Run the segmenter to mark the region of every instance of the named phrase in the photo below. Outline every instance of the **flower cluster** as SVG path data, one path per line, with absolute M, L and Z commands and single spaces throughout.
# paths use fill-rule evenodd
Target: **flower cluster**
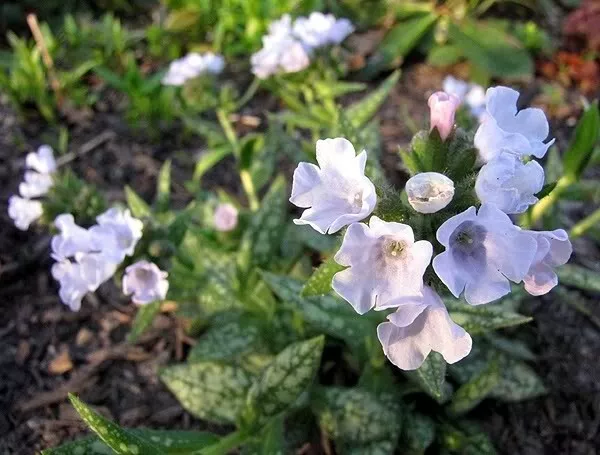
M 407 181 L 406 190 L 409 204 L 420 214 L 438 214 L 432 220 L 436 227 L 435 238 L 416 239 L 414 231 L 410 216 L 402 220 L 409 224 L 384 220 L 373 214 L 367 223 L 360 223 L 376 209 L 378 199 L 374 184 L 365 176 L 366 150 L 357 155 L 351 143 L 342 138 L 317 141 L 316 164 L 300 163 L 294 174 L 291 202 L 305 210 L 296 223 L 309 225 L 322 234 L 332 234 L 347 226 L 341 247 L 334 257 L 335 262 L 347 268 L 333 275 L 332 288 L 359 313 L 396 309 L 378 328 L 378 336 L 387 357 L 401 369 L 418 369 L 431 350 L 440 353 L 448 363 L 454 363 L 470 353 L 472 340 L 467 332 L 452 321 L 440 297 L 433 288 L 443 285 L 457 298 L 462 295 L 469 305 L 487 304 L 511 293 L 511 283 L 522 283 L 531 295 L 545 294 L 558 283 L 554 268 L 567 262 L 571 254 L 571 244 L 565 231 L 539 232 L 524 230 L 514 224 L 508 214 L 521 212 L 537 200 L 534 195 L 542 189 L 543 171 L 535 161 L 522 162 L 523 155 L 542 155 L 551 142 L 543 143 L 548 133 L 548 124 L 543 112 L 533 108 L 517 112 L 516 103 L 519 93 L 504 87 L 488 89 L 486 96 L 487 111 L 477 133 L 475 142 L 484 165 L 480 170 L 474 190 L 481 200 L 481 205 L 458 210 L 453 209 L 454 183 L 448 176 L 435 172 L 420 172 Z M 436 128 L 444 141 L 454 140 L 454 112 L 459 104 L 454 96 L 439 91 L 429 100 L 432 128 Z M 430 263 L 439 281 L 424 278 Z M 434 256 L 433 242 L 442 246 L 444 251 Z
M 457 79 L 452 76 L 447 76 L 443 82 L 443 91 L 449 94 L 456 96 L 460 103 L 464 103 L 466 105 L 473 116 L 481 120 L 485 111 L 486 102 L 485 99 L 485 89 L 480 85 Z
M 46 145 L 44 145 L 38 148 L 37 152 L 31 152 L 26 157 L 26 171 L 24 175 L 24 180 L 19 186 L 19 195 L 14 195 L 9 198 L 9 204 L 8 213 L 17 228 L 24 231 L 28 230 L 30 224 L 42 216 L 43 212 L 42 204 L 37 198 L 46 195 L 53 185 L 53 175 L 57 168 L 52 148 Z
M 133 255 L 136 245 L 142 235 L 143 223 L 139 220 L 132 217 L 129 211 L 116 208 L 112 208 L 97 217 L 97 224 L 87 229 L 76 224 L 71 214 L 64 214 L 57 216 L 54 224 L 60 233 L 53 237 L 51 242 L 52 256 L 56 262 L 52 268 L 52 276 L 61 284 L 59 293 L 61 301 L 75 311 L 80 308 L 82 299 L 86 293 L 93 292 L 103 283 L 112 277 L 125 257 Z M 127 290 L 136 289 L 135 285 L 127 284 Z
M 252 71 L 258 78 L 263 79 L 277 73 L 291 73 L 298 72 L 309 66 L 311 53 L 316 49 L 328 45 L 339 44 L 350 34 L 355 30 L 348 19 L 336 19 L 333 15 L 314 12 L 307 17 L 299 17 L 294 20 L 288 15 L 284 15 L 277 21 L 270 24 L 267 35 L 263 36 L 263 48 L 251 56 Z
M 225 65 L 225 62 L 222 56 L 214 54 L 210 52 L 203 54 L 192 52 L 181 58 L 173 61 L 170 65 L 168 70 L 162 80 L 163 85 L 179 86 L 184 85 L 186 81 L 196 78 L 205 73 L 218 74 L 222 72 Z

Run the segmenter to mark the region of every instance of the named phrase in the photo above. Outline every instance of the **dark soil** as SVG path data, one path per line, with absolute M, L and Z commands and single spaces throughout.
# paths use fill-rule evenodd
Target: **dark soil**
M 157 368 L 181 359 L 188 343 L 182 328 L 170 313 L 161 314 L 150 331 L 134 347 L 123 342 L 136 310 L 120 295 L 115 283 L 107 283 L 93 296 L 87 297 L 79 313 L 71 313 L 59 300 L 56 287 L 49 272 L 51 263 L 48 252 L 49 236 L 42 230 L 18 231 L 7 216 L 6 201 L 16 190 L 23 171 L 24 154 L 44 142 L 46 132 L 34 122 L 19 122 L 9 108 L 3 106 L 0 116 L 0 307 L 3 315 L 0 329 L 0 454 L 31 454 L 81 435 L 87 431 L 68 403 L 67 392 L 73 392 L 122 425 L 177 429 L 202 429 L 206 426 L 185 411 L 157 378 Z M 547 396 L 528 402 L 509 405 L 486 401 L 477 411 L 480 422 L 493 438 L 499 452 L 509 454 L 596 454 L 600 447 L 600 330 L 587 317 L 551 295 L 526 307 L 536 320 L 526 330 L 539 359 L 535 367 L 550 389 Z M 77 174 L 100 187 L 113 200 L 122 199 L 123 184 L 128 184 L 146 198 L 153 194 L 156 176 L 162 161 L 169 157 L 174 160 L 174 201 L 182 204 L 188 196 L 180 183 L 190 177 L 195 156 L 202 151 L 202 144 L 194 139 L 179 140 L 177 133 L 157 144 L 146 140 L 141 135 L 132 135 L 117 115 L 99 112 L 91 120 L 76 122 L 70 129 L 70 152 L 107 131 L 113 131 L 112 137 L 70 164 Z M 441 86 L 441 76 L 418 65 L 406 74 L 380 113 L 384 150 L 383 163 L 387 173 L 399 181 L 397 146 L 406 146 L 413 133 L 406 120 L 412 118 L 417 129 L 426 123 L 426 100 L 429 92 Z M 221 185 L 235 191 L 238 186 L 235 174 L 225 162 L 208 176 L 207 186 Z M 552 130 L 563 146 L 569 134 L 569 128 Z

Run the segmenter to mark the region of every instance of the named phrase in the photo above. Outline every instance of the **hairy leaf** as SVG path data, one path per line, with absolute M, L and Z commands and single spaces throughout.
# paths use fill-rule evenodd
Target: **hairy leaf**
M 344 109 L 346 116 L 354 126 L 358 128 L 363 126 L 374 116 L 398 81 L 400 76 L 400 71 L 395 71 L 375 90 L 370 94 L 361 100 Z
M 331 257 L 320 265 L 306 282 L 302 290 L 301 295 L 305 297 L 329 294 L 331 290 L 331 283 L 334 275 L 346 267 L 341 266 Z
M 137 218 L 142 218 L 147 217 L 151 215 L 151 209 L 147 203 L 131 188 L 129 186 L 125 186 L 125 195 L 128 206 L 131 211 L 132 215 Z
M 436 352 L 431 352 L 425 360 L 420 368 L 405 373 L 408 377 L 420 386 L 423 390 L 437 401 L 441 403 L 445 402 L 448 397 L 448 391 L 445 379 L 446 373 L 446 362 L 440 354 Z
M 457 301 L 451 298 L 446 298 L 444 301 L 454 322 L 462 327 L 472 335 L 483 333 L 501 328 L 514 326 L 530 322 L 533 318 L 510 311 L 506 311 L 503 307 L 491 305 L 471 306 L 461 301 Z
M 448 407 L 449 412 L 453 414 L 461 414 L 467 412 L 473 408 L 489 395 L 500 382 L 501 378 L 498 359 L 494 359 L 488 364 L 486 368 L 476 375 L 466 383 L 456 390 Z
M 585 291 L 596 292 L 600 292 L 600 273 L 593 271 L 581 266 L 571 264 L 567 264 L 557 268 L 556 272 L 559 278 L 559 282 L 565 285 L 575 287 Z
M 161 302 L 157 301 L 149 304 L 139 306 L 130 331 L 126 340 L 131 343 L 135 343 L 137 340 L 152 323 L 156 315 L 160 310 Z

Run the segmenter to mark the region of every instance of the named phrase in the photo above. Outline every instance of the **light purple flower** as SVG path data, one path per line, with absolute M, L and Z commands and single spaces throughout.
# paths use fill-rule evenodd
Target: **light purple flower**
M 544 183 L 544 170 L 536 161 L 532 160 L 526 163 L 517 155 L 507 152 L 501 152 L 498 156 L 487 163 L 481 169 L 477 178 L 475 188 L 477 196 L 482 203 L 493 204 L 507 214 L 525 213 L 529 206 L 536 203 L 538 199 L 535 195 L 542 190 Z
M 430 288 L 425 286 L 421 297 L 405 298 L 394 313 L 388 316 L 389 321 L 379 325 L 377 329 L 378 337 L 383 348 L 385 354 L 392 363 L 403 370 L 414 370 L 420 367 L 431 351 L 440 353 L 446 362 L 450 364 L 457 362 L 465 357 L 470 353 L 472 345 L 472 339 L 466 331 L 452 321 L 440 297 Z
M 433 246 L 427 241 L 423 240 L 415 242 L 413 231 L 411 227 L 402 223 L 386 222 L 373 215 L 369 224 L 357 223 L 350 225 L 345 234 L 341 248 L 333 258 L 337 263 L 348 268 L 335 274 L 332 283 L 333 289 L 354 307 L 356 313 L 363 314 L 373 308 L 380 310 L 397 306 L 407 297 L 420 297 L 422 293 L 424 272 L 431 260 Z
M 214 213 L 214 217 L 213 222 L 216 230 L 222 232 L 227 232 L 231 231 L 237 227 L 238 221 L 238 211 L 234 205 L 228 203 L 218 204 Z
M 69 214 L 61 214 L 55 219 L 54 224 L 60 233 L 53 236 L 51 241 L 52 257 L 58 261 L 73 257 L 78 253 L 87 253 L 100 250 L 100 242 L 91 231 L 76 224 L 73 215 Z
M 123 279 L 123 293 L 126 295 L 132 295 L 132 301 L 139 305 L 147 304 L 165 299 L 169 286 L 167 279 L 168 273 L 160 270 L 154 263 L 143 260 L 126 267 Z
M 532 155 L 538 158 L 542 158 L 550 146 L 554 143 L 554 139 L 545 143 L 549 133 L 549 127 L 547 119 L 543 111 L 537 108 L 529 108 L 517 111 L 517 103 L 520 93 L 508 87 L 499 86 L 490 88 L 486 91 L 486 112 L 482 122 L 475 135 L 475 144 L 483 161 L 488 162 L 500 154 L 504 150 L 520 156 L 528 156 Z
M 181 58 L 173 61 L 170 65 L 168 70 L 162 81 L 163 85 L 181 86 L 191 79 L 198 77 L 203 74 L 207 73 L 214 74 L 218 74 L 222 72 L 225 62 L 222 56 L 210 52 L 203 54 L 192 52 Z
M 472 207 L 444 222 L 437 231 L 437 240 L 447 249 L 433 259 L 433 268 L 440 279 L 457 299 L 464 290 L 466 301 L 472 305 L 486 304 L 510 293 L 510 281 L 517 283 L 524 279 L 533 262 L 538 245 L 532 235 L 515 226 L 507 215 L 492 204 L 483 204 L 478 212 Z
M 562 229 L 558 229 L 553 231 L 525 231 L 536 239 L 537 243 L 537 250 L 533 263 L 523 281 L 525 289 L 529 294 L 536 296 L 543 295 L 547 293 L 558 284 L 558 278 L 554 270 L 555 267 L 566 264 L 572 253 L 572 246 L 568 236 L 567 232 Z
M 41 174 L 51 174 L 55 172 L 57 168 L 53 153 L 53 149 L 47 145 L 41 145 L 36 152 L 29 153 L 26 157 L 26 167 L 32 169 Z
M 460 100 L 454 95 L 439 91 L 431 95 L 428 101 L 428 105 L 430 109 L 430 129 L 437 128 L 437 129 L 443 141 L 449 136 L 453 129 L 455 121 L 455 114 L 457 109 L 460 104 Z
M 14 195 L 9 198 L 8 205 L 8 213 L 17 228 L 23 231 L 29 230 L 29 225 L 41 217 L 43 213 L 43 209 L 42 205 L 39 201 L 22 198 L 16 195 Z
M 377 199 L 374 185 L 364 174 L 367 157 L 366 150 L 357 155 L 353 146 L 349 141 L 343 138 L 317 140 L 316 149 L 316 158 L 320 167 L 310 163 L 300 163 L 294 173 L 292 191 L 290 202 L 299 207 L 306 208 L 301 217 L 293 222 L 300 225 L 308 224 L 320 233 L 334 233 L 347 225 L 364 219 L 372 212 L 375 207 Z
M 90 232 L 97 238 L 102 248 L 102 253 L 117 263 L 121 263 L 126 256 L 132 256 L 138 241 L 142 236 L 143 222 L 133 217 L 128 209 L 111 208 L 96 218 L 98 224 L 90 228 Z

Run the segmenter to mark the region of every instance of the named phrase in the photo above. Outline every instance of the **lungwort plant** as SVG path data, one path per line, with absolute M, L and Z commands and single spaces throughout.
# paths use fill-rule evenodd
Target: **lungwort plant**
M 560 196 L 561 181 L 574 179 L 588 160 L 598 135 L 598 108 L 593 104 L 585 115 L 564 158 L 565 174 L 556 185 L 545 183 L 544 169 L 537 162 L 553 144 L 544 112 L 531 108 L 517 111 L 518 92 L 503 86 L 487 89 L 485 112 L 475 134 L 454 125 L 459 98 L 441 91 L 430 96 L 430 128 L 415 134 L 409 149 L 399 153 L 411 177 L 403 190 L 387 183 L 365 138 L 365 125 L 379 104 L 370 97 L 342 113 L 338 127 L 343 137 L 318 140 L 313 154 L 272 120 L 268 134 L 247 141 L 229 136 L 246 197 L 242 200 L 222 190 L 215 193 L 199 190 L 201 176 L 221 155 L 204 162 L 190 186 L 195 196 L 184 209 L 173 210 L 170 203 L 170 162 L 160 171 L 154 203 L 148 204 L 130 188 L 125 189 L 127 207 L 106 208 L 102 197 L 90 189 L 86 207 L 74 204 L 57 213 L 57 201 L 70 185 L 87 186 L 58 170 L 50 148 L 28 155 L 25 181 L 11 201 L 11 215 L 22 230 L 40 216 L 53 221 L 56 233 L 52 240 L 53 275 L 60 285 L 60 297 L 73 311 L 79 308 L 85 295 L 112 279 L 139 309 L 128 340 L 134 344 L 165 305 L 174 307 L 194 342 L 184 363 L 164 366 L 159 378 L 193 417 L 232 430 L 224 436 L 206 432 L 121 428 L 72 395 L 70 401 L 95 435 L 48 450 L 44 454 L 227 454 L 235 450 L 250 454 L 292 453 L 307 443 L 334 443 L 337 453 L 362 454 L 423 453 L 430 448 L 442 453 L 495 453 L 492 444 L 466 414 L 487 398 L 509 402 L 533 398 L 546 392 L 530 364 L 535 357 L 513 328 L 531 319 L 519 313 L 519 301 L 548 293 L 565 274 L 560 268 L 571 256 L 571 243 L 564 229 L 547 231 L 527 230 L 547 210 L 539 208 Z M 265 163 L 284 151 L 299 161 L 290 184 Z M 589 273 L 565 282 L 574 285 L 589 283 Z M 301 209 L 292 221 L 289 202 Z M 528 223 L 526 228 L 513 223 L 516 218 Z

